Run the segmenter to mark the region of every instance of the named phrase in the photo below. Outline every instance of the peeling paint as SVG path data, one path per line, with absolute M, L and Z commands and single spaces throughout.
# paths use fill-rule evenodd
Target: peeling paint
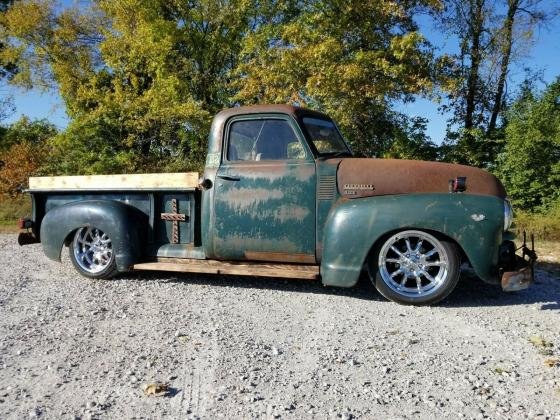
M 252 210 L 258 205 L 263 204 L 271 200 L 280 200 L 284 198 L 284 194 L 281 190 L 277 189 L 268 190 L 263 188 L 240 188 L 234 189 L 220 191 L 221 197 L 228 207 L 232 208 L 234 211 L 238 212 L 242 210 Z

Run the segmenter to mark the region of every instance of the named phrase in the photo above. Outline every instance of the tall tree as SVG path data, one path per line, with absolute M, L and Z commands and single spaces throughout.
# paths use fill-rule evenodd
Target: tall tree
M 560 77 L 542 92 L 535 92 L 531 87 L 530 83 L 526 83 L 508 112 L 508 125 L 505 131 L 505 146 L 503 151 L 498 157 L 497 173 L 504 182 L 510 197 L 518 208 L 529 210 L 542 209 L 546 210 L 556 203 L 560 205 L 560 152 Z
M 9 58 L 5 56 L 5 44 L 0 40 L 0 83 L 3 79 L 12 77 L 17 72 L 17 68 Z M 13 110 L 13 104 L 12 97 L 8 95 L 2 95 L 0 98 L 0 121 L 4 120 Z M 14 0 L 0 0 L 0 13 L 4 13 Z M 4 30 L 3 29 L 1 22 L 0 23 L 0 31 Z
M 435 61 L 429 44 L 418 31 L 412 17 L 418 8 L 438 8 L 438 0 L 390 0 L 350 3 L 339 0 L 170 0 L 99 0 L 88 7 L 59 9 L 48 0 L 22 0 L 15 3 L 1 18 L 7 30 L 3 38 L 22 69 L 12 82 L 24 86 L 53 86 L 58 89 L 66 104 L 71 123 L 52 143 L 53 157 L 49 167 L 51 172 L 83 173 L 197 168 L 202 163 L 210 120 L 216 110 L 237 104 L 260 102 L 291 102 L 327 110 L 337 119 L 359 153 L 382 156 L 397 137 L 418 132 L 408 128 L 402 116 L 390 110 L 394 100 L 410 100 L 416 94 L 430 91 L 434 81 Z
M 549 14 L 544 13 L 541 0 L 446 0 L 444 13 L 438 16 L 446 31 L 459 39 L 460 51 L 456 58 L 456 77 L 459 82 L 454 90 L 449 91 L 449 104 L 443 108 L 452 111 L 453 116 L 449 122 L 448 143 L 457 147 L 447 147 L 449 159 L 485 167 L 494 160 L 501 144 L 495 140 L 501 135 L 498 124 L 506 105 L 506 88 L 510 67 L 520 56 L 515 53 L 531 42 L 534 29 L 554 16 L 554 10 L 549 10 Z
M 412 99 L 412 95 L 428 91 L 432 88 L 435 64 L 429 44 L 418 31 L 412 17 L 415 10 L 420 7 L 438 8 L 437 1 L 395 1 L 391 0 L 351 2 L 337 0 L 303 1 L 301 14 L 294 19 L 281 25 L 274 24 L 264 25 L 245 40 L 244 58 L 238 70 L 240 74 L 238 100 L 245 102 L 289 102 L 324 109 L 336 118 L 357 152 L 364 155 L 381 155 L 388 150 L 394 138 L 394 129 L 400 122 L 390 110 L 392 101 Z

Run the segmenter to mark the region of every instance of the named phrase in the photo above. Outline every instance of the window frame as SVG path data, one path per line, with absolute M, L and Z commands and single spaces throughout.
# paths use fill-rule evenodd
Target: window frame
M 224 138 L 221 156 L 222 162 L 234 165 L 244 164 L 275 163 L 283 162 L 296 163 L 308 162 L 313 161 L 313 152 L 310 148 L 306 138 L 299 125 L 292 117 L 285 114 L 268 113 L 266 114 L 248 114 L 231 117 L 227 122 L 224 128 Z M 264 120 L 281 120 L 286 121 L 294 133 L 297 141 L 302 145 L 306 157 L 299 159 L 274 159 L 252 160 L 228 160 L 228 154 L 230 143 L 231 126 L 236 122 L 243 121 L 261 121 Z
M 328 157 L 330 153 L 320 153 L 317 149 L 307 128 L 304 122 L 303 123 L 304 118 L 312 118 L 329 122 L 333 124 L 348 152 L 351 158 L 354 156 L 352 149 L 342 134 L 338 125 L 334 120 L 327 116 L 302 113 L 301 115 L 298 115 L 298 124 L 300 125 L 310 149 L 316 158 L 321 158 Z

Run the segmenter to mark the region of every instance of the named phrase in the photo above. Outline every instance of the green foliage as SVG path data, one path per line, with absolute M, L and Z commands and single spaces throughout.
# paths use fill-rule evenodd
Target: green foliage
M 480 128 L 476 128 L 468 129 L 462 128 L 456 131 L 448 131 L 447 137 L 440 147 L 440 157 L 445 161 L 485 168 L 492 167 L 499 152 L 503 149 L 504 138 L 503 126 L 489 134 Z
M 46 145 L 49 139 L 53 137 L 57 132 L 56 128 L 46 120 L 39 120 L 31 121 L 26 117 L 22 117 L 21 119 L 7 127 L 3 127 L 0 131 L 0 195 L 17 196 L 20 192 L 20 188 L 27 185 L 27 179 L 31 176 L 39 173 L 39 168 L 43 165 L 47 150 Z
M 56 127 L 44 119 L 40 120 L 31 120 L 27 117 L 23 116 L 17 121 L 7 127 L 3 127 L 2 131 L 0 131 L 0 152 L 3 152 L 9 149 L 12 145 L 23 143 L 28 143 L 34 145 L 38 145 L 44 143 L 55 135 L 57 131 Z
M 429 91 L 433 85 L 435 63 L 428 43 L 417 30 L 411 16 L 416 6 L 436 8 L 440 4 L 435 1 L 402 2 L 370 0 L 359 2 L 323 1 L 304 2 L 301 13 L 283 24 L 270 23 L 261 26 L 245 39 L 242 62 L 236 71 L 243 76 L 238 81 L 239 93 L 235 96 L 240 101 L 252 103 L 293 103 L 321 109 L 334 117 L 358 154 L 369 156 L 383 154 L 389 147 L 397 124 L 390 111 L 390 100 L 409 98 L 413 94 Z
M 426 129 L 427 120 L 420 118 L 404 119 L 394 132 L 394 139 L 389 148 L 383 155 L 384 158 L 406 159 L 427 160 L 437 160 L 438 156 L 438 147 L 428 139 L 425 133 Z
M 432 89 L 437 67 L 429 44 L 418 31 L 411 16 L 418 7 L 439 8 L 438 0 L 417 0 L 403 3 L 389 0 L 352 3 L 330 0 L 299 1 L 213 0 L 181 1 L 101 0 L 87 6 L 59 8 L 49 0 L 25 0 L 14 3 L 2 16 L 3 40 L 7 46 L 0 56 L 18 64 L 20 71 L 11 81 L 20 86 L 56 87 L 65 101 L 72 124 L 52 142 L 53 152 L 44 170 L 48 173 L 139 172 L 149 170 L 179 170 L 199 168 L 204 160 L 207 135 L 211 118 L 219 110 L 239 103 L 270 102 L 291 102 L 326 110 L 337 120 L 357 152 L 364 155 L 420 156 L 418 129 L 409 127 L 403 117 L 391 111 L 391 100 L 409 99 L 415 94 L 428 92 Z
M 536 94 L 525 88 L 508 113 L 508 125 L 505 130 L 506 135 L 504 151 L 498 157 L 496 173 L 502 179 L 515 206 L 525 210 L 547 210 L 560 200 L 560 80 L 559 78 L 540 94 Z

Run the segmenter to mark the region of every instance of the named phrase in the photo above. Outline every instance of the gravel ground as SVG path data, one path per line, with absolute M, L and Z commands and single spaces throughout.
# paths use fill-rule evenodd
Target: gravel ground
M 130 274 L 113 281 L 91 281 L 76 275 L 66 255 L 62 265 L 46 259 L 39 244 L 20 248 L 14 235 L 0 235 L 0 418 L 255 418 L 445 418 L 560 418 L 560 365 L 548 367 L 560 358 L 560 265 L 551 260 L 538 268 L 536 284 L 528 290 L 508 295 L 467 275 L 447 301 L 436 307 L 405 307 L 386 301 L 364 282 L 351 290 L 326 288 L 317 283 L 241 277 L 178 275 L 172 273 Z M 143 386 L 157 382 L 170 384 L 166 396 L 144 395 Z

